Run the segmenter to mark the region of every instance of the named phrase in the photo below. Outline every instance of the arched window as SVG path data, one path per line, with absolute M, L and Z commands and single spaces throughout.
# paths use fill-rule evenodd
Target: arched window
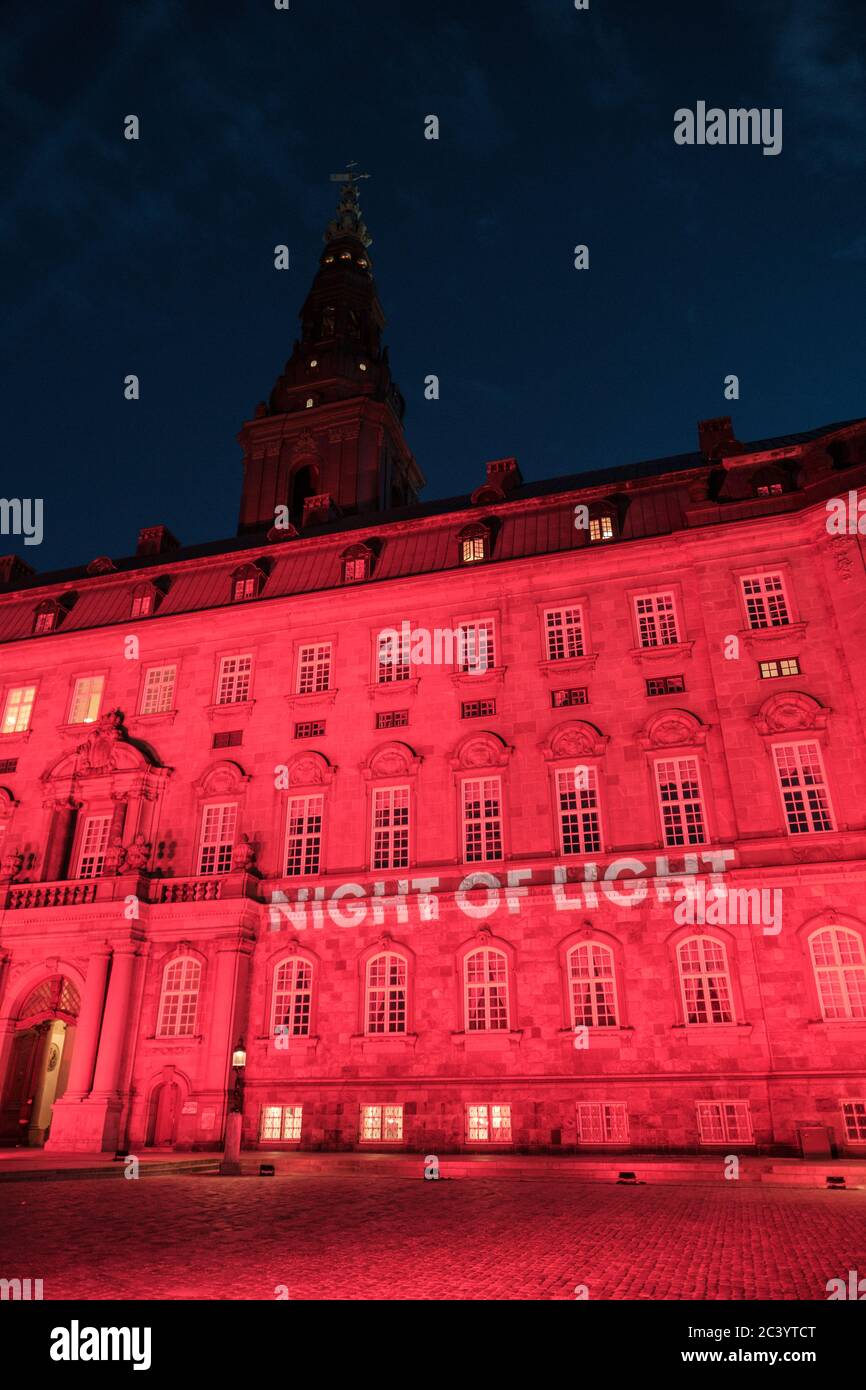
M 601 943 L 592 941 L 576 945 L 567 953 L 568 975 L 572 1027 L 615 1027 L 619 1024 L 613 951 Z
M 823 1018 L 828 1021 L 866 1018 L 866 953 L 861 935 L 856 931 L 840 926 L 829 926 L 816 931 L 810 938 L 810 947 L 816 984 Z
M 682 992 L 685 1019 L 688 1024 L 732 1023 L 734 1019 L 731 986 L 726 947 L 723 942 L 713 938 L 701 936 L 689 938 L 679 943 L 677 950 L 677 960 Z
M 504 1031 L 509 1030 L 508 964 L 506 956 L 501 950 L 485 947 L 468 953 L 464 959 L 465 1023 L 467 1032 Z
M 365 1032 L 376 1035 L 405 1033 L 407 1026 L 407 960 L 395 952 L 383 952 L 369 959 L 366 966 L 365 1001 Z
M 166 966 L 163 977 L 157 1037 L 184 1037 L 194 1035 L 201 976 L 201 964 L 192 957 L 181 957 L 173 960 Z
M 271 1032 L 275 1035 L 279 1033 L 294 1037 L 307 1037 L 310 1033 L 313 967 L 310 961 L 298 956 L 281 961 L 276 970 L 274 976 Z

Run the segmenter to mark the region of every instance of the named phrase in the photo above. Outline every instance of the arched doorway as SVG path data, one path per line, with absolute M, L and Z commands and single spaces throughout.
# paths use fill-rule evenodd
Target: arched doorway
M 156 1086 L 151 1095 L 148 1120 L 147 1143 L 149 1147 L 173 1147 L 176 1142 L 178 1122 L 181 1105 L 180 1087 L 176 1082 L 166 1081 Z
M 65 1093 L 73 1053 L 80 998 L 76 986 L 64 976 L 56 975 L 41 982 L 23 1001 L 15 1021 L 13 1041 L 0 1112 L 0 1136 L 2 1142 L 41 1147 L 49 1136 L 53 1104 Z

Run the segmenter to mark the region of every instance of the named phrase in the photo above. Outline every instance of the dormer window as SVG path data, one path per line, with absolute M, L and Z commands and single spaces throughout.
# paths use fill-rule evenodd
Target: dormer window
M 490 558 L 491 550 L 491 539 L 489 527 L 480 525 L 474 525 L 463 530 L 458 537 L 459 549 L 459 561 L 461 565 L 470 565 L 483 562 Z
M 46 601 L 38 606 L 34 613 L 33 635 L 43 635 L 55 631 L 59 625 L 61 616 L 60 606 L 55 601 Z
M 760 497 L 768 497 L 772 495 L 780 495 L 783 491 L 783 487 L 781 483 L 759 484 L 756 489 L 756 495 Z
M 324 263 L 329 264 L 333 264 L 335 260 L 334 256 L 329 254 L 324 257 Z
M 359 367 L 360 371 L 365 372 L 368 370 L 368 366 L 366 362 L 360 362 Z
M 314 397 L 307 397 L 305 404 L 305 408 L 313 408 L 315 405 L 315 401 Z
M 344 261 L 352 260 L 351 253 L 347 251 L 340 254 L 340 259 Z
M 343 552 L 342 558 L 342 582 L 345 584 L 361 582 L 371 577 L 373 554 L 369 547 L 362 545 L 356 545 Z
M 247 565 L 236 570 L 232 576 L 231 589 L 231 602 L 243 602 L 258 597 L 261 591 L 263 582 L 263 574 L 256 565 Z
M 763 468 L 753 474 L 751 480 L 753 495 L 760 498 L 764 498 L 781 495 L 788 490 L 789 485 L 785 474 L 777 468 Z
M 357 262 L 358 266 L 363 269 L 369 268 L 369 262 L 364 258 L 359 258 Z
M 608 512 L 602 512 L 595 516 L 591 516 L 589 520 L 589 540 L 591 544 L 603 543 L 615 539 L 617 533 L 616 520 L 613 514 Z
M 309 368 L 313 369 L 317 368 L 318 364 L 318 359 L 311 359 L 309 363 Z
M 133 619 L 151 616 L 156 610 L 161 594 L 153 583 L 142 583 L 134 587 L 132 592 L 130 614 Z

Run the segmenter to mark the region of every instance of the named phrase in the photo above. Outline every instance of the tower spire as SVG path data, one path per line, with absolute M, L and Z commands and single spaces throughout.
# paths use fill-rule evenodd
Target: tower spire
M 355 174 L 356 161 L 350 161 L 346 167 L 346 172 L 330 175 L 331 181 L 344 184 L 336 215 L 329 223 L 323 239 L 327 243 L 345 236 L 353 236 L 366 248 L 372 244 L 372 238 L 369 234 L 360 209 L 357 181 L 370 178 L 368 173 Z

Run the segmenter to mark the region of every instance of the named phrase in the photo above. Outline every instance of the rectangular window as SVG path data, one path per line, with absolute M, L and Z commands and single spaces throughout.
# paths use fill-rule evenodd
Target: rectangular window
M 478 779 L 468 779 L 463 782 L 463 832 L 464 862 L 471 863 L 502 859 L 502 805 L 501 782 L 498 777 Z
M 146 670 L 142 694 L 140 713 L 146 715 L 172 711 L 176 676 L 176 665 L 171 665 L 151 667 Z
M 496 663 L 495 654 L 494 624 L 492 619 L 477 622 L 460 624 L 457 629 L 458 639 L 457 661 L 459 672 L 467 674 L 481 674 L 494 668 Z
M 669 847 L 704 844 L 706 840 L 705 820 L 700 785 L 697 760 L 693 758 L 662 759 L 656 763 L 656 774 L 665 845 Z
M 41 612 L 37 614 L 34 626 L 34 634 L 41 635 L 53 631 L 56 625 L 58 617 L 58 612 L 54 609 L 50 609 Z
M 409 680 L 411 676 L 410 649 L 408 641 L 404 642 L 400 634 L 384 632 L 377 636 L 377 672 L 376 679 L 378 684 L 389 684 Z
M 154 610 L 154 594 L 152 590 L 146 590 L 133 595 L 130 615 L 133 619 L 146 616 L 150 616 Z
M 406 868 L 409 863 L 409 786 L 404 787 L 378 788 L 373 792 L 372 831 L 372 866 L 373 870 Z
M 561 853 L 566 854 L 587 854 L 601 850 L 601 832 L 597 773 L 594 767 L 582 766 L 556 770 L 557 803 Z
M 485 538 L 481 536 L 471 538 L 463 539 L 461 543 L 461 554 L 462 562 L 466 564 L 474 563 L 485 559 Z
M 467 1104 L 466 1109 L 466 1140 L 470 1143 L 512 1143 L 511 1108 L 510 1104 L 502 1105 L 479 1105 Z
M 303 1110 L 303 1105 L 293 1105 L 289 1106 L 263 1106 L 261 1113 L 260 1139 L 264 1141 L 279 1142 L 299 1142 L 301 1138 Z
M 0 773 L 14 773 L 17 769 L 18 758 L 13 759 L 8 759 L 0 760 Z
M 300 647 L 298 655 L 298 671 L 297 694 L 313 694 L 328 691 L 331 687 L 332 643 L 321 643 Z
M 554 610 L 548 610 L 545 615 L 546 653 L 547 661 L 562 661 L 585 655 L 582 611 L 580 607 L 571 606 Z
M 82 879 L 97 878 L 102 874 L 105 855 L 108 845 L 111 816 L 87 816 L 82 829 L 77 877 Z
M 36 686 L 10 688 L 7 692 L 3 715 L 2 730 L 4 734 L 24 733 L 29 728 L 36 692 Z
M 215 733 L 213 737 L 212 745 L 213 749 L 241 746 L 243 741 L 243 731 L 238 730 Z
M 846 1138 L 849 1143 L 866 1144 L 866 1100 L 847 1100 L 842 1103 L 842 1109 Z
M 629 1140 L 628 1112 L 626 1103 L 600 1102 L 578 1102 L 577 1107 L 577 1138 L 579 1144 L 597 1145 L 608 1144 L 627 1144 Z
M 403 1105 L 362 1105 L 360 1121 L 360 1142 L 401 1142 L 403 1137 Z
M 753 1143 L 753 1137 L 749 1101 L 732 1101 L 726 1102 L 706 1101 L 697 1103 L 697 1115 L 700 1143 L 706 1145 L 727 1143 Z
M 220 662 L 217 695 L 217 704 L 222 705 L 247 702 L 250 698 L 252 663 L 252 655 L 223 657 Z
M 578 705 L 588 704 L 588 687 L 556 689 L 551 692 L 551 704 L 553 708 L 561 708 Z
M 743 578 L 741 582 L 746 608 L 749 627 L 754 630 L 789 625 L 791 621 L 784 583 L 781 573 L 767 573 Z
M 683 675 L 649 678 L 646 681 L 646 690 L 647 696 L 652 697 L 684 692 L 685 688 Z
M 482 717 L 486 718 L 496 715 L 496 699 L 485 699 L 461 702 L 461 718 L 465 719 Z
M 244 601 L 257 596 L 258 588 L 258 575 L 248 575 L 234 578 L 232 592 L 232 599 L 236 602 Z
M 198 873 L 203 874 L 218 874 L 227 873 L 231 868 L 238 806 L 234 803 L 208 805 L 203 811 Z
M 409 714 L 408 710 L 398 710 L 396 711 L 384 711 L 376 715 L 376 729 L 389 729 L 408 726 L 409 722 Z
M 636 597 L 634 601 L 638 625 L 640 648 L 652 648 L 673 645 L 679 642 L 674 597 L 671 592 Z
M 589 522 L 589 538 L 592 543 L 608 541 L 615 537 L 613 517 L 609 514 L 604 514 L 598 517 L 591 518 Z
M 817 741 L 787 744 L 776 744 L 773 751 L 789 834 L 813 833 L 831 831 L 834 827 L 820 750 Z
M 800 675 L 799 662 L 797 658 L 781 658 L 774 660 L 759 661 L 760 679 L 770 679 L 788 676 Z
M 304 721 L 296 722 L 294 728 L 294 739 L 300 739 L 325 736 L 326 723 L 323 719 L 313 721 Z
M 306 876 L 318 874 L 320 868 L 323 813 L 323 797 L 319 795 L 292 798 L 289 803 L 287 825 L 286 876 Z
M 104 675 L 79 678 L 75 681 L 69 719 L 70 724 L 88 723 L 93 722 L 98 718 L 104 686 Z

